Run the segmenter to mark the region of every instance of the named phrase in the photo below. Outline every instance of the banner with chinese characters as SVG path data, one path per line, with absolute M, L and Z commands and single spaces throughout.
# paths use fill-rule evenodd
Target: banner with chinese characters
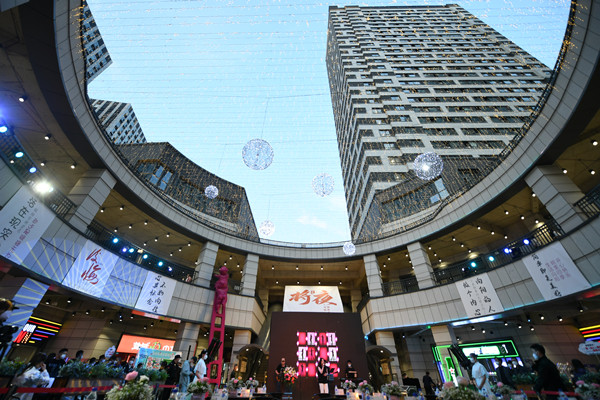
M 147 311 L 152 313 L 165 315 L 168 310 L 177 281 L 149 271 L 135 306 L 135 309 Z
M 27 187 L 22 186 L 15 194 L 4 207 L 0 211 L 0 254 L 6 258 L 20 264 L 39 240 L 41 236 L 46 230 L 55 217 L 55 215 L 33 195 Z
M 283 309 L 284 312 L 320 312 L 343 313 L 343 307 L 338 288 L 334 286 L 286 286 L 285 291 Z
M 123 334 L 116 350 L 119 353 L 137 353 L 142 348 L 157 350 L 173 351 L 175 340 L 171 340 L 131 335 Z
M 105 249 L 93 242 L 88 240 L 85 244 L 62 283 L 67 286 L 74 289 L 93 296 L 100 297 L 105 285 L 113 270 L 115 264 L 119 258 L 114 254 Z
M 583 290 L 590 288 L 590 284 L 581 273 L 563 247 L 561 243 L 557 242 L 523 258 L 524 263 L 545 300 L 553 300 Z
M 484 273 L 455 283 L 466 311 L 469 317 L 477 317 L 504 311 L 504 308 L 501 303 L 487 273 Z

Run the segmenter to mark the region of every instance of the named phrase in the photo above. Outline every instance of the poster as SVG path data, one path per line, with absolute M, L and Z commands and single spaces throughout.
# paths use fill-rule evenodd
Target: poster
M 561 243 L 557 242 L 538 250 L 538 251 L 523 258 L 523 261 L 533 280 L 546 301 L 555 299 L 590 288 L 590 284 L 581 273 L 565 250 Z
M 96 297 L 100 297 L 105 285 L 113 270 L 114 266 L 119 257 L 91 241 L 87 240 L 85 244 L 62 283 L 69 287 L 79 291 Z
M 487 273 L 483 273 L 463 280 L 455 283 L 467 314 L 470 317 L 477 317 L 504 311 L 504 309 L 493 286 Z
M 177 352 L 173 351 L 160 350 L 147 348 L 140 348 L 136 358 L 135 364 L 136 366 L 140 363 L 142 363 L 142 368 L 155 369 L 159 369 L 162 361 L 170 362 L 174 359 L 175 355 L 182 355 L 182 352 L 178 351 Z
M 162 350 L 173 351 L 175 343 L 175 340 L 164 339 L 148 337 L 123 334 L 117 348 L 117 352 L 122 353 L 137 353 L 140 348 L 145 348 L 157 350 Z
M 165 315 L 167 313 L 172 297 L 177 281 L 159 274 L 149 271 L 135 306 L 135 309 L 147 311 L 152 313 Z
M 316 312 L 343 313 L 343 306 L 338 288 L 334 286 L 285 286 L 284 302 L 283 307 L 283 312 Z
M 26 186 L 22 186 L 0 211 L 0 253 L 6 258 L 20 264 L 39 240 L 41 236 L 46 230 L 55 217 L 54 213 L 48 209 L 45 205 L 34 196 Z

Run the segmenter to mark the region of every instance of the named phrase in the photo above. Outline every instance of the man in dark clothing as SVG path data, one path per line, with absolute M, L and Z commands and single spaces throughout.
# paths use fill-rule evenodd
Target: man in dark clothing
M 433 380 L 430 376 L 430 372 L 426 370 L 425 376 L 423 376 L 423 386 L 425 390 L 425 394 L 429 396 L 434 394 L 434 389 L 436 386 Z
M 514 384 L 511 377 L 510 369 L 507 367 L 502 365 L 502 359 L 500 358 L 496 358 L 496 363 L 497 361 L 498 366 L 496 369 L 496 375 L 498 382 L 502 382 L 503 384 L 511 387 L 514 388 Z
M 49 364 L 47 365 L 47 369 L 49 376 L 54 378 L 57 377 L 60 370 L 66 363 L 68 349 L 64 348 L 59 351 L 57 356 L 53 360 L 49 360 Z
M 532 349 L 533 357 L 535 361 L 533 367 L 534 371 L 536 371 L 538 375 L 537 379 L 534 385 L 534 390 L 539 394 L 542 390 L 549 391 L 556 391 L 564 389 L 562 386 L 562 380 L 559 372 L 555 364 L 545 356 L 545 348 L 539 344 L 534 344 L 529 347 Z M 548 395 L 546 399 L 555 399 L 558 397 Z
M 167 376 L 165 383 L 165 385 L 176 385 L 179 383 L 180 373 L 181 369 L 180 364 L 181 357 L 177 354 L 172 361 L 168 365 L 166 368 Z M 171 393 L 171 388 L 164 388 L 161 399 L 165 400 L 169 398 Z

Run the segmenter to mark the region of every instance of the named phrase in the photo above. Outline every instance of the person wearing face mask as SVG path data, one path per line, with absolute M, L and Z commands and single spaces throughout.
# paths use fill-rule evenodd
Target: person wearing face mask
M 511 373 L 511 377 L 513 377 L 516 375 L 522 375 L 527 373 L 527 372 L 526 368 L 519 364 L 520 363 L 516 360 L 512 360 L 512 367 L 510 371 Z
M 50 377 L 46 368 L 45 360 L 47 356 L 43 353 L 38 353 L 33 358 L 28 365 L 27 365 L 22 373 L 14 378 L 13 383 L 15 386 L 26 387 L 44 387 L 48 385 L 50 381 Z M 24 400 L 32 400 L 34 393 L 22 393 L 15 395 L 15 397 Z
M 347 366 L 345 370 L 345 375 L 347 380 L 353 381 L 357 380 L 357 372 L 355 368 L 354 368 L 351 360 L 348 360 L 347 362 Z
M 195 382 L 205 377 L 206 375 L 207 369 L 206 362 L 207 356 L 207 352 L 206 350 L 202 350 L 198 358 L 198 361 L 194 370 L 195 376 L 193 382 Z
M 561 376 L 555 364 L 545 356 L 545 348 L 540 344 L 531 344 L 532 355 L 534 360 L 533 370 L 538 374 L 534 387 L 535 392 L 539 394 L 542 390 L 549 391 L 554 391 L 563 390 Z M 546 399 L 548 400 L 557 398 L 557 396 L 546 395 Z
M 472 377 L 475 381 L 475 385 L 479 391 L 480 394 L 486 393 L 488 396 L 491 392 L 491 387 L 488 376 L 488 372 L 483 365 L 479 362 L 475 353 L 471 353 L 470 356 L 471 363 L 473 364 L 472 369 Z
M 57 356 L 53 359 L 48 361 L 50 362 L 47 367 L 49 375 L 54 378 L 58 376 L 59 371 L 62 366 L 66 365 L 67 359 L 68 349 L 64 348 L 59 351 Z

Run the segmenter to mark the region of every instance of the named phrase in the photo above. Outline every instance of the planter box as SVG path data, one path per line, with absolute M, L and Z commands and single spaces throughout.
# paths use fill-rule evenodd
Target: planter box
M 3 388 L 8 387 L 8 386 L 14 377 L 11 375 L 0 375 L 0 388 Z
M 57 388 L 68 388 L 89 387 L 93 387 L 112 386 L 120 384 L 121 380 L 119 379 L 110 379 L 106 378 L 102 379 L 95 379 L 83 378 L 85 379 L 76 378 L 60 377 L 55 379 L 52 387 Z

